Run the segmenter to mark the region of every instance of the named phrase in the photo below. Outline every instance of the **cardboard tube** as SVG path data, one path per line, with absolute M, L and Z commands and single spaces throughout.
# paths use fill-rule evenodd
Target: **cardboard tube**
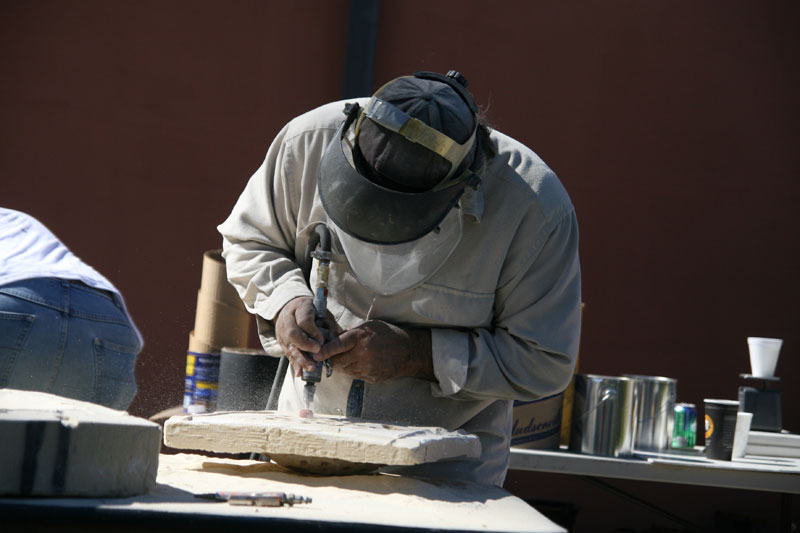
M 188 351 L 195 353 L 219 353 L 221 350 L 221 346 L 215 346 L 204 341 L 196 337 L 193 329 L 189 336 L 189 344 Z
M 228 282 L 225 262 L 221 254 L 221 250 L 209 250 L 204 253 L 202 271 L 201 283 L 200 290 L 214 300 L 220 301 L 230 306 L 237 308 L 242 311 L 246 311 L 238 294 L 231 284 Z
M 576 360 L 576 367 L 572 377 L 562 396 L 562 406 L 560 434 L 560 444 L 567 446 L 569 445 L 571 436 L 572 416 L 572 412 L 574 400 L 574 375 L 577 371 L 578 367 Z
M 202 292 L 198 292 L 198 297 L 194 329 L 194 336 L 202 342 L 215 346 L 230 346 L 239 347 L 248 345 L 249 329 L 252 317 L 249 313 L 216 300 L 206 297 Z

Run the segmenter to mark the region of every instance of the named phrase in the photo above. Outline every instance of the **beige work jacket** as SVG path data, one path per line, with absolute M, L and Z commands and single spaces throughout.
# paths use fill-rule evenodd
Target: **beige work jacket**
M 431 328 L 435 383 L 413 378 L 399 378 L 364 386 L 362 415 L 365 419 L 464 430 L 479 436 L 483 448 L 480 460 L 446 461 L 404 471 L 411 474 L 462 479 L 501 484 L 507 471 L 513 400 L 532 400 L 562 391 L 572 375 L 579 344 L 581 295 L 577 221 L 571 201 L 558 178 L 533 151 L 506 135 L 493 130 L 491 137 L 498 155 L 485 167 L 479 189 L 468 189 L 461 201 L 464 224 L 462 240 L 443 266 L 421 286 L 394 296 L 379 296 L 356 281 L 343 255 L 336 253 L 330 270 L 328 307 L 344 330 L 368 319 Z M 249 311 L 271 322 L 290 299 L 313 295 L 301 272 L 310 233 L 317 222 L 328 222 L 317 192 L 318 163 L 344 117 L 344 102 L 333 102 L 304 114 L 289 122 L 273 141 L 261 166 L 250 179 L 227 220 L 219 226 L 229 278 Z M 317 413 L 345 414 L 352 378 L 335 372 L 319 384 L 312 410 Z M 278 408 L 295 412 L 302 407 L 302 381 L 287 372 Z

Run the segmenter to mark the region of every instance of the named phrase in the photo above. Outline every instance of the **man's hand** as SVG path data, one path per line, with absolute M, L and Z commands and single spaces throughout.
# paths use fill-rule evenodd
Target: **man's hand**
M 429 329 L 406 329 L 378 320 L 370 320 L 350 330 L 344 332 L 324 345 L 314 356 L 315 361 L 323 361 L 330 358 L 334 369 L 356 378 L 373 383 L 396 377 L 408 376 L 435 381 L 433 369 L 431 346 L 431 335 Z
M 316 354 L 324 344 L 325 340 L 322 332 L 315 322 L 315 311 L 312 297 L 299 297 L 289 301 L 281 310 L 275 322 L 275 329 L 276 339 L 292 364 L 296 376 L 300 376 L 303 370 L 314 371 L 316 364 L 313 359 L 305 353 Z M 341 330 L 329 312 L 324 325 L 334 337 Z

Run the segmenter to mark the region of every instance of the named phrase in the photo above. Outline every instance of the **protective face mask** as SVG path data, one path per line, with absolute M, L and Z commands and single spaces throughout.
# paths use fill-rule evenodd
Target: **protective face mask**
M 328 224 L 333 228 L 347 259 L 351 269 L 360 283 L 380 295 L 389 296 L 417 287 L 431 277 L 451 255 L 461 240 L 463 219 L 461 209 L 457 205 L 446 216 L 437 229 L 416 240 L 402 244 L 386 245 L 367 243 L 349 235 L 340 229 L 332 221 Z

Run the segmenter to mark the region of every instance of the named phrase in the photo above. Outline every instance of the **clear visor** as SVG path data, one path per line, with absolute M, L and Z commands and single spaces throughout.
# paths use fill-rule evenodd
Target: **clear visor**
M 367 243 L 349 235 L 331 222 L 333 228 L 352 270 L 359 282 L 379 294 L 386 296 L 396 294 L 417 287 L 432 276 L 442 265 L 452 253 L 461 240 L 462 232 L 462 212 L 457 206 L 450 210 L 437 229 L 416 240 L 407 243 L 387 245 Z

